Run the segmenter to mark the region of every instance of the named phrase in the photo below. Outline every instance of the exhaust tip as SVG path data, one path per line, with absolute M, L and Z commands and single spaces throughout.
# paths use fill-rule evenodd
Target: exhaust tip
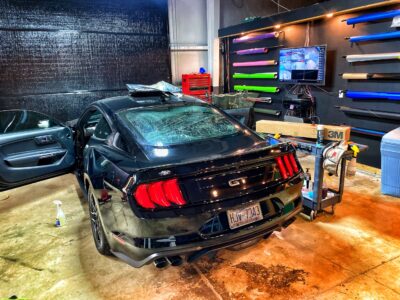
M 167 257 L 168 262 L 173 266 L 178 266 L 182 265 L 183 261 L 183 259 L 179 256 L 170 256 L 172 257 Z
M 160 258 L 158 258 L 153 261 L 155 262 L 153 262 L 156 267 L 160 269 L 167 267 L 169 264 L 169 263 L 166 258 L 162 257 Z

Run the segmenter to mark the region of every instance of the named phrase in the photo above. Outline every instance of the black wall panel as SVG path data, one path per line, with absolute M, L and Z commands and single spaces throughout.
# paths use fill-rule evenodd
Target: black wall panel
M 76 118 L 81 110 L 89 103 L 102 98 L 126 93 L 125 83 L 139 83 L 150 84 L 162 80 L 170 81 L 170 62 L 168 40 L 168 13 L 167 0 L 95 0 L 85 1 L 67 0 L 63 1 L 53 0 L 30 1 L 26 0 L 0 1 L 0 109 L 21 108 L 28 108 L 57 116 L 62 120 Z
M 353 44 L 348 42 L 345 37 L 392 31 L 396 30 L 390 27 L 392 20 L 383 20 L 378 22 L 357 24 L 354 28 L 341 20 L 363 14 L 400 8 L 399 4 L 388 7 L 351 14 L 337 16 L 329 19 L 315 21 L 310 23 L 310 45 L 327 44 L 328 48 L 326 85 L 322 87 L 311 87 L 317 103 L 317 113 L 322 123 L 331 124 L 342 124 L 369 129 L 387 132 L 400 126 L 399 122 L 368 117 L 360 117 L 344 114 L 334 106 L 348 106 L 358 108 L 400 113 L 400 101 L 385 101 L 379 100 L 357 101 L 351 99 L 338 97 L 338 91 L 347 89 L 365 91 L 400 92 L 400 81 L 348 81 L 341 78 L 338 74 L 346 72 L 361 72 L 400 73 L 400 60 L 388 61 L 380 61 L 364 63 L 347 63 L 343 56 L 349 54 L 398 52 L 400 48 L 400 39 Z M 285 27 L 280 30 L 284 32 L 278 40 L 265 40 L 252 43 L 232 44 L 232 38 L 229 38 L 230 56 L 229 55 L 230 76 L 229 87 L 232 92 L 234 84 L 281 86 L 282 90 L 280 94 L 264 94 L 273 97 L 273 104 L 256 104 L 260 107 L 282 110 L 282 101 L 285 97 L 285 93 L 291 86 L 281 84 L 277 81 L 263 80 L 233 80 L 231 75 L 235 72 L 249 73 L 277 71 L 279 67 L 249 67 L 233 68 L 232 63 L 238 61 L 244 61 L 268 59 L 278 59 L 278 50 L 274 49 L 267 54 L 239 56 L 232 53 L 236 50 L 257 47 L 265 47 L 282 44 L 286 47 L 298 47 L 304 45 L 306 34 L 307 24 L 298 24 Z M 368 145 L 370 149 L 359 156 L 359 161 L 380 168 L 380 138 L 352 133 L 352 140 Z M 260 115 L 256 115 L 257 119 L 284 119 Z

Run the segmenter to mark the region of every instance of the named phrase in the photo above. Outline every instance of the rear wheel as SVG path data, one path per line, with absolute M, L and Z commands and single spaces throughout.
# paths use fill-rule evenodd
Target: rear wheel
M 99 253 L 110 256 L 112 255 L 108 241 L 104 232 L 99 213 L 95 198 L 91 188 L 89 188 L 88 194 L 89 210 L 89 214 L 91 225 L 94 242 L 97 249 Z

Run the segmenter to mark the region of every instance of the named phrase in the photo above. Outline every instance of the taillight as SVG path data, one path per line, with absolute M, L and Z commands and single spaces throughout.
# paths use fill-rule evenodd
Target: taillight
M 150 200 L 154 203 L 160 206 L 166 207 L 170 206 L 170 203 L 168 202 L 165 194 L 162 187 L 163 183 L 162 181 L 158 181 L 160 182 L 156 182 L 149 185 L 147 190 L 148 190 L 150 196 Z
M 186 204 L 186 202 L 179 187 L 177 179 L 172 179 L 164 181 L 159 181 L 148 184 L 142 184 L 137 187 L 135 193 L 134 191 L 134 196 L 137 202 L 141 207 L 151 209 L 155 208 L 158 206 L 165 207 L 169 207 L 174 204 L 178 205 L 182 205 Z
M 186 202 L 183 197 L 182 193 L 179 187 L 177 179 L 172 179 L 164 182 L 163 187 L 166 196 L 168 201 L 174 203 L 178 205 L 182 205 L 186 204 Z
M 295 173 L 297 173 L 299 171 L 297 163 L 294 157 L 293 153 L 290 153 L 289 155 L 289 159 Z
M 289 160 L 288 155 L 284 155 L 286 156 L 283 156 L 283 159 L 286 167 L 289 173 L 290 178 L 292 175 L 293 177 L 293 169 Z
M 281 157 L 277 157 L 276 160 L 278 167 L 280 173 L 283 179 L 287 179 L 288 175 L 286 169 L 284 165 Z
M 150 197 L 148 191 L 148 184 L 143 184 L 138 186 L 134 194 L 134 196 L 138 204 L 144 208 L 150 208 L 148 209 L 155 208 L 155 204 L 150 200 Z
M 276 157 L 275 160 L 282 178 L 285 179 L 292 176 L 299 171 L 299 169 L 296 161 L 294 157 L 293 153 L 291 153 L 278 157 Z

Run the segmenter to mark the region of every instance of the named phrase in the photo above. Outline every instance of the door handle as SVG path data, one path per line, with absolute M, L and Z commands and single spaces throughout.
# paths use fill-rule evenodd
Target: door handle
M 51 144 L 56 142 L 53 136 L 51 135 L 46 135 L 42 136 L 39 136 L 34 138 L 36 144 L 39 145 L 46 145 Z

